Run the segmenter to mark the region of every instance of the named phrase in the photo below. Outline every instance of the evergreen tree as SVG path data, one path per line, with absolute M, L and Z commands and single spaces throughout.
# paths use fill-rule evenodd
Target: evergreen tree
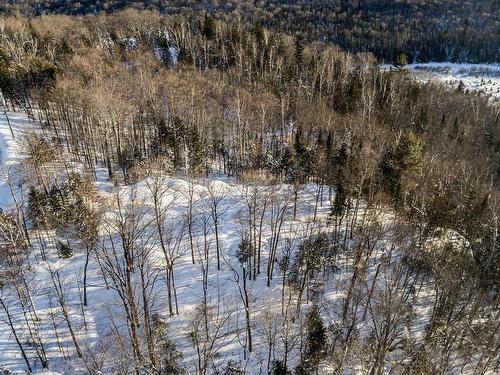
M 157 373 L 160 375 L 177 375 L 186 374 L 182 366 L 182 354 L 177 350 L 175 345 L 168 335 L 168 323 L 158 314 L 154 314 L 152 317 L 152 332 L 155 342 L 155 352 L 159 365 L 159 369 Z
M 36 168 L 53 160 L 56 156 L 56 152 L 54 148 L 47 140 L 36 134 L 30 133 L 27 137 L 28 154 L 31 161 Z
M 459 141 L 460 141 L 460 125 L 458 120 L 459 119 L 455 117 L 454 121 L 449 133 L 449 138 L 452 139 Z
M 362 94 L 362 86 L 359 74 L 361 74 L 356 69 L 351 75 L 347 87 L 339 82 L 338 85 L 335 96 L 334 105 L 335 110 L 342 114 L 346 114 L 351 113 L 356 111 L 360 105 L 361 98 Z
M 335 196 L 333 204 L 331 208 L 331 215 L 335 217 L 339 218 L 343 217 L 350 205 L 349 202 L 349 196 L 344 184 L 343 179 L 338 179 L 335 188 Z
M 314 305 L 309 312 L 307 316 L 307 330 L 306 349 L 302 359 L 295 371 L 296 375 L 309 375 L 316 374 L 320 360 L 324 357 L 326 348 L 327 340 L 326 329 L 322 320 L 318 306 Z
M 157 49 L 159 56 L 159 57 L 165 66 L 170 68 L 174 66 L 174 62 L 170 51 L 170 47 L 168 39 L 165 37 L 160 37 L 157 43 Z
M 292 285 L 303 292 L 309 281 L 313 280 L 316 276 L 320 269 L 327 270 L 335 269 L 334 258 L 336 254 L 336 250 L 333 245 L 331 237 L 325 232 L 305 238 L 300 244 L 289 274 L 291 286 Z
M 58 241 L 57 246 L 58 256 L 62 259 L 67 259 L 73 256 L 73 251 L 69 244 L 65 243 L 61 241 Z
M 381 168 L 382 174 L 385 180 L 385 187 L 396 199 L 400 199 L 407 188 L 406 184 L 410 182 L 411 177 L 416 174 L 420 173 L 423 162 L 423 144 L 420 138 L 414 132 L 410 131 L 405 133 L 397 139 L 392 149 L 385 153 L 381 161 Z
M 34 228 L 38 228 L 38 227 L 46 224 L 46 216 L 45 216 L 47 201 L 47 196 L 42 192 L 37 189 L 33 186 L 30 186 L 29 189 L 28 198 L 27 217 L 31 222 Z
M 294 164 L 291 178 L 294 183 L 300 184 L 304 182 L 308 175 L 311 169 L 312 160 L 310 151 L 306 144 L 303 134 L 302 128 L 299 126 L 295 134 L 293 147 L 294 151 Z
M 428 127 L 429 123 L 428 113 L 426 109 L 425 108 L 421 108 L 419 115 L 416 120 L 415 127 L 416 129 L 420 134 L 426 131 Z
M 243 375 L 247 373 L 242 369 L 240 364 L 232 360 L 230 360 L 224 369 L 223 375 Z
M 188 141 L 188 153 L 190 173 L 198 174 L 204 171 L 205 165 L 205 159 L 203 143 L 200 135 L 198 131 L 195 127 L 190 127 L 187 133 Z
M 256 22 L 253 29 L 253 33 L 259 46 L 262 48 L 264 46 L 265 40 L 265 31 L 261 24 L 257 22 L 257 24 Z
M 206 13 L 205 16 L 202 29 L 202 32 L 205 37 L 209 39 L 213 39 L 216 35 L 216 23 L 214 19 L 210 14 Z
M 406 133 L 401 137 L 400 137 L 396 144 L 395 150 L 395 154 L 396 160 L 400 169 L 406 172 L 417 172 L 421 169 L 423 160 L 422 156 L 423 146 L 421 139 L 413 132 L 411 131 Z
M 291 371 L 287 369 L 283 361 L 279 360 L 275 360 L 272 364 L 272 370 L 271 374 L 274 375 L 291 375 Z
M 401 53 L 396 56 L 395 63 L 396 66 L 401 68 L 402 67 L 408 64 L 408 57 L 405 53 Z
M 326 335 L 326 329 L 322 320 L 319 309 L 317 305 L 313 305 L 307 316 L 307 345 L 306 356 L 313 358 L 320 358 L 323 356 L 326 345 L 327 336 Z
M 5 49 L 0 48 L 0 89 L 3 93 L 7 95 L 12 93 L 14 85 L 10 63 L 10 58 L 8 54 L 3 50 Z
M 295 40 L 295 63 L 298 69 L 299 69 L 302 67 L 303 63 L 303 59 L 304 45 L 300 39 L 298 38 L 296 39 Z
M 279 162 L 275 164 L 271 164 L 271 171 L 277 176 L 281 174 L 288 178 L 292 179 L 294 167 L 293 166 L 294 163 L 293 152 L 288 145 L 282 149 L 284 150 L 272 159 L 279 159 Z
M 356 71 L 351 78 L 348 91 L 346 96 L 346 100 L 347 106 L 346 104 L 345 112 L 353 112 L 357 110 L 360 104 L 362 93 L 362 86 L 360 76 L 360 72 Z
M 151 154 L 154 156 L 162 156 L 167 157 L 170 161 L 172 158 L 172 154 L 171 145 L 176 140 L 171 139 L 172 135 L 169 128 L 168 128 L 165 119 L 158 120 L 157 131 L 157 135 L 153 140 L 150 147 L 151 149 Z
M 248 261 L 251 258 L 252 254 L 252 243 L 247 233 L 243 235 L 240 243 L 238 247 L 238 260 L 243 264 Z

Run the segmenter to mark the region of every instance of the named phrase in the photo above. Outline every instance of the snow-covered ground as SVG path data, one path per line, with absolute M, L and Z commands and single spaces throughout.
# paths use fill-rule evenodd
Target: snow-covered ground
M 82 315 L 81 286 L 85 255 L 77 251 L 70 259 L 60 259 L 51 239 L 47 238 L 47 233 L 40 233 L 47 257 L 43 261 L 38 244 L 33 246 L 31 277 L 38 329 L 49 359 L 51 371 L 43 370 L 33 350 L 28 348 L 27 353 L 36 373 L 45 375 L 86 373 L 84 366 L 76 357 L 72 341 L 60 311 L 53 289 L 50 273 L 56 271 L 60 274 L 73 324 L 84 353 L 104 358 L 112 353 L 104 353 L 106 337 L 112 333 L 111 323 L 122 325 L 121 317 L 123 313 L 115 291 L 106 288 L 100 269 L 94 258 L 89 269 L 88 295 L 89 303 Z M 208 298 L 210 306 L 222 306 L 221 318 L 214 318 L 214 326 L 218 323 L 217 319 L 228 319 L 221 329 L 224 333 L 219 340 L 216 364 L 225 364 L 230 358 L 239 361 L 251 375 L 266 371 L 265 326 L 254 326 L 254 353 L 243 361 L 244 321 L 243 307 L 232 267 L 241 273 L 236 254 L 240 238 L 240 225 L 244 219 L 246 187 L 230 179 L 205 179 L 193 181 L 163 177 L 161 183 L 167 189 L 164 204 L 169 207 L 167 225 L 174 233 L 185 219 L 189 189 L 194 190 L 194 214 L 197 227 L 194 236 L 197 259 L 203 245 L 204 239 L 199 227 L 200 223 L 210 219 L 209 193 L 221 195 L 220 242 L 222 251 L 221 270 L 217 272 L 213 229 L 210 229 L 209 240 L 210 251 L 209 262 Z M 183 363 L 192 374 L 197 362 L 196 352 L 189 338 L 196 309 L 203 300 L 202 275 L 200 264 L 193 264 L 187 246 L 187 236 L 184 232 L 183 248 L 178 251 L 179 258 L 174 266 L 179 309 L 179 314 L 169 319 L 171 335 L 179 351 L 183 353 Z M 12 135 L 5 116 L 0 116 L 0 148 L 1 152 L 0 207 L 8 213 L 14 203 L 7 179 L 17 177 L 21 161 L 27 156 L 23 153 L 22 142 L 26 133 L 34 128 L 26 114 L 8 113 L 15 139 Z M 280 299 L 281 279 L 277 271 L 270 288 L 266 287 L 265 266 L 263 261 L 261 275 L 249 285 L 252 320 L 263 324 L 268 319 L 277 319 L 281 308 Z M 150 179 L 131 186 L 117 187 L 108 179 L 106 169 L 97 169 L 96 187 L 102 200 L 109 203 L 115 201 L 117 194 L 128 204 L 133 200 L 145 209 L 147 220 L 151 219 Z M 316 188 L 312 185 L 304 188 L 300 198 L 297 219 L 285 225 L 280 241 L 312 232 L 319 232 L 324 222 L 319 220 L 329 212 L 325 197 L 318 213 L 318 222 L 313 225 L 306 220 L 312 215 Z M 0 311 L 0 370 L 6 369 L 15 374 L 25 373 L 26 367 L 6 321 L 4 311 Z M 28 335 L 23 316 L 16 304 L 15 297 L 3 290 L 4 301 L 11 302 L 9 306 L 22 337 Z M 155 292 L 155 311 L 167 317 L 167 298 L 165 284 L 159 281 Z M 281 207 L 292 195 L 287 187 L 277 187 L 275 209 Z M 267 257 L 269 244 L 269 222 L 264 224 L 263 259 Z M 111 203 L 105 216 L 112 221 L 116 207 Z M 298 347 L 292 350 L 289 365 L 296 365 Z M 162 263 L 162 254 L 158 250 L 151 259 Z M 278 358 L 282 355 L 278 347 L 272 353 Z M 18 181 L 13 180 L 14 191 Z M 291 205 L 287 217 L 291 216 Z
M 462 81 L 464 91 L 474 92 L 478 92 L 496 101 L 500 99 L 500 64 L 476 64 L 454 63 L 441 62 L 439 63 L 429 62 L 431 63 L 416 63 L 407 65 L 403 68 L 409 71 L 419 80 L 423 82 L 434 81 L 439 81 L 457 89 Z M 393 66 L 388 65 L 384 65 L 380 67 L 387 70 L 392 69 L 397 69 Z
M 0 111 L 0 209 L 6 210 L 13 202 L 12 192 L 8 182 L 10 179 L 14 187 L 17 176 L 17 167 L 19 163 L 24 157 L 22 145 L 26 133 L 33 129 L 31 121 L 26 114 L 9 112 L 8 116 L 10 123 L 10 128 L 2 108 Z
M 210 325 L 220 336 L 215 346 L 218 355 L 213 360 L 220 370 L 229 360 L 236 360 L 250 375 L 267 373 L 268 338 L 273 335 L 276 342 L 271 351 L 272 359 L 283 359 L 285 338 L 293 343 L 288 362 L 290 369 L 296 365 L 299 357 L 301 318 L 293 319 L 286 324 L 283 319 L 282 292 L 283 281 L 278 263 L 270 287 L 266 286 L 266 269 L 270 246 L 273 214 L 285 208 L 286 219 L 279 237 L 278 260 L 282 258 L 282 251 L 290 244 L 294 253 L 303 238 L 328 230 L 327 218 L 330 211 L 328 189 L 324 192 L 315 216 L 317 185 L 305 185 L 300 192 L 296 219 L 292 217 L 291 186 L 259 186 L 259 194 L 271 194 L 273 198 L 269 203 L 269 212 L 264 215 L 261 272 L 248 286 L 254 350 L 244 358 L 245 328 L 245 313 L 236 278 L 242 276 L 237 254 L 243 228 L 248 219 L 247 207 L 252 195 L 252 185 L 243 185 L 229 178 L 189 180 L 162 176 L 159 181 L 165 192 L 162 202 L 166 210 L 165 228 L 173 234 L 173 248 L 181 230 L 184 234 L 179 247 L 173 250 L 177 257 L 174 268 L 179 313 L 172 317 L 168 316 L 166 287 L 162 270 L 164 259 L 158 243 L 146 235 L 144 245 L 154 250 L 148 261 L 157 266 L 158 276 L 151 291 L 153 311 L 168 319 L 172 339 L 183 356 L 183 362 L 189 374 L 194 374 L 198 359 L 196 350 L 189 335 L 198 319 L 195 313 L 203 300 L 203 252 L 206 244 L 203 223 L 208 223 L 208 303 L 213 309 Z M 49 359 L 51 372 L 43 372 L 33 350 L 28 350 L 29 359 L 40 374 L 84 374 L 88 372 L 75 354 L 75 349 L 54 294 L 50 272 L 59 271 L 71 320 L 84 354 L 104 363 L 113 362 L 114 330 L 124 329 L 123 308 L 116 292 L 106 286 L 98 262 L 93 257 L 89 270 L 88 306 L 83 308 L 81 297 L 82 271 L 85 260 L 84 251 L 76 251 L 69 259 L 61 259 L 47 233 L 39 233 L 48 258 L 43 260 L 36 244 L 31 258 L 32 270 L 33 299 L 39 321 L 38 328 Z M 98 169 L 95 183 L 105 214 L 101 232 L 101 252 L 116 233 L 112 223 L 117 217 L 117 196 L 126 212 L 132 204 L 141 211 L 142 221 L 153 221 L 151 187 L 155 181 L 152 177 L 130 186 L 117 186 L 107 178 L 106 170 Z M 317 301 L 328 324 L 340 324 L 343 301 L 352 278 L 353 252 L 348 251 L 336 259 L 336 270 L 332 275 L 323 274 L 315 289 L 321 291 Z M 380 209 L 376 216 L 362 219 L 373 220 L 373 230 L 383 233 L 383 237 L 366 258 L 366 278 L 360 288 L 370 288 L 375 272 L 383 282 L 374 286 L 383 289 L 386 282 L 393 282 L 398 275 L 391 270 L 391 262 L 397 262 L 399 255 L 394 253 L 389 240 L 393 219 L 391 212 Z M 4 117 L 0 115 L 0 145 L 2 152 L 0 190 L 1 207 L 6 210 L 13 205 L 5 182 L 5 172 L 15 168 L 24 157 L 17 141 L 13 140 Z M 432 288 L 423 287 L 415 294 L 411 309 L 413 323 L 408 328 L 399 327 L 401 334 L 418 342 L 428 321 L 433 299 Z M 25 365 L 5 320 L 4 312 L 0 311 L 0 365 L 16 374 L 24 373 Z M 221 256 L 221 270 L 217 270 L 213 219 L 210 214 L 211 200 L 215 196 L 220 198 L 219 225 Z M 193 191 L 194 245 L 197 262 L 193 265 L 185 223 L 190 191 Z M 371 328 L 370 317 L 372 312 L 357 306 L 355 311 L 349 310 L 350 316 L 359 316 L 354 329 L 368 336 Z M 11 112 L 10 117 L 17 140 L 31 127 L 28 117 Z M 25 335 L 26 327 L 12 297 L 12 308 L 18 329 Z M 304 300 L 302 308 L 306 312 L 311 305 Z M 296 305 L 294 292 L 290 306 L 293 310 Z M 394 352 L 387 361 L 398 362 Z M 359 367 L 357 373 L 366 373 L 366 369 Z M 288 323 L 293 327 L 284 331 Z
M 214 317 L 213 325 L 219 324 L 218 319 L 227 321 L 221 329 L 224 333 L 217 344 L 218 350 L 216 364 L 221 365 L 231 359 L 241 362 L 250 375 L 266 371 L 266 350 L 264 326 L 258 327 L 256 322 L 264 323 L 266 319 L 277 319 L 281 309 L 280 296 L 281 277 L 276 275 L 270 288 L 266 288 L 265 265 L 264 261 L 261 275 L 249 285 L 249 289 L 254 333 L 254 353 L 243 362 L 244 320 L 243 307 L 232 267 L 242 273 L 236 255 L 240 238 L 240 225 L 243 220 L 245 205 L 244 195 L 245 187 L 227 179 L 217 180 L 202 180 L 190 182 L 180 179 L 164 177 L 161 182 L 168 191 L 165 196 L 164 206 L 170 206 L 166 225 L 175 232 L 182 226 L 187 206 L 187 193 L 191 187 L 194 191 L 194 214 L 197 227 L 194 240 L 197 260 L 201 255 L 204 239 L 199 223 L 210 219 L 209 190 L 223 197 L 220 207 L 220 245 L 223 250 L 221 271 L 217 271 L 213 230 L 210 228 L 209 241 L 210 246 L 208 292 L 209 306 L 222 306 L 221 317 Z M 33 351 L 28 351 L 30 358 L 42 374 L 85 374 L 84 366 L 76 357 L 71 339 L 60 313 L 56 298 L 51 291 L 53 287 L 50 272 L 58 271 L 61 276 L 72 320 L 84 352 L 90 355 L 107 357 L 108 353 L 101 352 L 105 346 L 106 337 L 112 334 L 111 322 L 122 325 L 121 317 L 123 312 L 116 294 L 112 289 L 107 289 L 97 263 L 93 261 L 89 271 L 88 307 L 82 317 L 81 294 L 82 272 L 85 259 L 84 253 L 77 253 L 69 259 L 60 259 L 52 243 L 41 233 L 48 257 L 43 261 L 37 249 L 33 255 L 33 296 L 39 320 L 39 329 L 50 362 L 51 372 L 42 371 Z M 178 252 L 179 258 L 174 266 L 179 309 L 179 315 L 169 319 L 171 335 L 179 351 L 183 352 L 183 362 L 189 373 L 194 373 L 197 361 L 196 352 L 189 338 L 196 310 L 203 300 L 203 281 L 200 263 L 193 264 L 187 244 L 187 235 L 184 234 L 183 247 Z M 140 206 L 145 207 L 147 221 L 151 219 L 151 198 L 147 180 L 132 186 L 115 187 L 107 178 L 107 171 L 98 168 L 96 186 L 103 200 L 113 202 L 118 194 L 129 205 L 132 199 Z M 4 313 L 0 311 L 0 365 L 16 374 L 24 373 L 25 365 L 12 335 L 5 321 Z M 281 239 L 298 236 L 311 230 L 320 231 L 322 223 L 318 221 L 315 229 L 305 229 L 312 224 L 304 222 L 312 213 L 312 206 L 315 200 L 315 186 L 305 187 L 301 197 L 297 220 L 283 229 Z M 0 124 L 3 155 L 2 169 L 13 169 L 22 158 L 20 149 L 5 130 L 5 122 L 1 119 Z M 155 312 L 167 316 L 167 297 L 165 284 L 159 280 L 155 292 Z M 18 329 L 26 335 L 25 323 L 12 297 L 11 309 L 16 317 Z M 2 193 L 2 206 L 7 211 L 13 205 L 7 188 Z M 276 192 L 278 206 L 292 195 L 286 188 Z M 269 226 L 265 224 L 263 259 L 267 257 L 269 242 Z M 30 125 L 26 117 L 10 115 L 17 119 L 18 129 Z M 163 257 L 156 242 L 156 252 L 151 261 L 162 263 Z M 326 203 L 319 209 L 318 217 L 324 217 L 328 211 Z M 293 352 L 289 364 L 296 365 L 298 346 Z M 110 208 L 106 217 L 112 222 L 114 215 L 114 208 Z M 56 320 L 55 324 L 58 328 L 58 338 L 55 337 L 52 315 Z M 281 356 L 279 349 L 272 355 Z

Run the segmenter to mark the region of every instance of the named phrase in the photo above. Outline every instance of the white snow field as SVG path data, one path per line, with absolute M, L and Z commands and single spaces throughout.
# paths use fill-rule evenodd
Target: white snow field
M 153 251 L 147 262 L 159 265 L 155 287 L 151 291 L 153 310 L 168 319 L 170 336 L 183 356 L 183 362 L 188 374 L 196 374 L 198 357 L 189 335 L 198 321 L 195 308 L 204 300 L 202 264 L 209 268 L 207 286 L 208 304 L 212 310 L 210 329 L 218 339 L 214 344 L 214 365 L 220 369 L 230 360 L 237 361 L 250 375 L 267 374 L 269 358 L 283 359 L 285 341 L 289 342 L 288 366 L 293 369 L 299 359 L 301 318 L 285 322 L 282 316 L 282 276 L 277 263 L 270 287 L 266 286 L 266 268 L 271 239 L 272 215 L 284 210 L 286 217 L 279 239 L 278 259 L 282 258 L 281 251 L 289 244 L 293 254 L 302 238 L 326 230 L 329 205 L 326 188 L 313 221 L 317 187 L 311 183 L 300 191 L 296 220 L 292 218 L 291 187 L 283 185 L 258 188 L 272 195 L 269 214 L 264 215 L 261 271 L 256 280 L 248 282 L 250 314 L 252 319 L 253 351 L 245 354 L 245 313 L 236 278 L 242 276 L 237 256 L 243 224 L 247 219 L 247 204 L 253 193 L 252 185 L 241 185 L 230 179 L 204 179 L 191 181 L 163 176 L 160 181 L 165 192 L 163 203 L 167 210 L 166 228 L 172 233 L 171 251 L 178 257 L 174 265 L 175 288 L 178 300 L 178 314 L 169 317 L 167 305 L 167 293 L 162 270 L 164 259 L 158 243 L 145 234 L 143 244 Z M 34 287 L 32 296 L 38 318 L 38 329 L 49 359 L 50 371 L 42 369 L 33 349 L 28 348 L 27 353 L 36 374 L 89 374 L 82 361 L 77 358 L 72 340 L 53 291 L 51 272 L 59 271 L 71 321 L 84 355 L 97 363 L 113 363 L 114 330 L 125 329 L 121 302 L 112 287 L 107 289 L 97 259 L 92 257 L 89 269 L 88 307 L 83 307 L 81 297 L 82 271 L 85 260 L 84 252 L 76 251 L 69 259 L 60 259 L 53 243 L 43 232 L 39 234 L 47 256 L 43 261 L 36 244 L 31 255 L 32 266 L 29 284 Z M 152 178 L 130 186 L 116 186 L 108 180 L 105 169 L 98 169 L 96 185 L 105 211 L 104 223 L 101 227 L 102 247 L 115 235 L 112 223 L 117 213 L 116 197 L 120 197 L 123 211 L 127 211 L 132 203 L 138 207 L 144 222 L 153 221 L 151 190 Z M 336 258 L 337 272 L 323 274 L 310 293 L 323 292 L 309 298 L 318 304 L 327 323 L 340 323 L 343 298 L 352 276 L 352 252 L 347 251 Z M 382 288 L 398 275 L 390 266 L 400 258 L 391 245 L 392 214 L 379 207 L 377 215 L 368 215 L 362 220 L 373 220 L 373 229 L 384 233 L 384 239 L 377 243 L 366 259 L 366 288 L 371 285 L 375 273 L 380 274 L 374 289 Z M 408 315 L 413 317 L 411 325 L 399 327 L 398 336 L 418 343 L 428 321 L 433 299 L 430 281 L 419 287 L 410 301 Z M 0 117 L 0 136 L 2 180 L 0 184 L 2 210 L 8 211 L 13 203 L 8 186 L 5 182 L 5 173 L 19 165 L 23 158 L 21 150 L 11 136 L 3 113 Z M 0 367 L 14 374 L 25 374 L 26 367 L 6 321 L 4 312 L 0 308 Z M 210 195 L 220 197 L 219 235 L 221 251 L 221 270 L 217 271 L 214 230 L 210 211 Z M 185 223 L 189 191 L 193 191 L 194 243 L 196 263 L 193 265 Z M 373 312 L 360 307 L 351 313 L 359 316 L 355 328 L 361 335 L 370 333 Z M 16 137 L 20 139 L 31 126 L 26 115 L 9 113 Z M 21 335 L 27 335 L 22 315 L 7 291 L 0 291 L 10 307 Z M 387 363 L 395 364 L 399 359 L 397 349 L 387 357 Z M 359 364 L 348 372 L 364 374 L 367 368 Z M 313 305 L 304 298 L 302 308 L 305 313 Z M 203 263 L 205 244 L 209 247 L 208 263 Z M 275 345 L 270 349 L 268 342 L 270 336 L 275 338 Z M 297 307 L 293 296 L 289 314 Z M 204 235 L 204 222 L 208 229 L 207 244 Z M 330 374 L 328 368 L 322 368 L 320 374 Z M 177 247 L 176 240 L 182 230 L 183 235 Z M 139 276 L 134 274 L 137 286 L 139 294 Z M 110 373 L 105 364 L 102 374 Z M 211 366 L 208 373 L 214 373 Z
M 415 63 L 404 66 L 404 68 L 413 74 L 418 81 L 425 82 L 433 81 L 441 82 L 454 88 L 458 88 L 462 81 L 464 91 L 468 91 L 472 93 L 479 93 L 495 101 L 500 100 L 500 64 L 478 64 L 439 62 L 439 63 L 433 62 L 427 63 Z M 389 65 L 382 65 L 380 69 L 397 69 L 396 67 Z
M 10 126 L 9 126 L 3 110 L 0 110 L 0 209 L 6 210 L 14 201 L 12 195 L 11 188 L 8 183 L 9 179 L 14 180 L 12 185 L 15 186 L 15 180 L 18 174 L 16 168 L 23 157 L 22 142 L 26 133 L 33 128 L 30 120 L 26 114 L 9 112 L 8 115 Z

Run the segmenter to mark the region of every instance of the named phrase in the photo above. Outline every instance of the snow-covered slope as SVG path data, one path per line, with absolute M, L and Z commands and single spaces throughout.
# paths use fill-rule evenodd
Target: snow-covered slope
M 9 112 L 7 113 L 12 131 L 9 127 L 6 116 L 2 108 L 0 111 L 0 209 L 7 210 L 13 201 L 11 189 L 8 183 L 8 179 L 15 180 L 17 173 L 16 167 L 24 157 L 21 145 L 25 134 L 32 128 L 30 120 L 26 114 L 17 112 Z M 16 181 L 12 181 L 14 186 Z
M 147 249 L 148 276 L 153 284 L 149 289 L 152 313 L 156 313 L 168 320 L 170 336 L 183 356 L 182 362 L 189 374 L 195 374 L 200 360 L 191 333 L 200 322 L 199 307 L 206 297 L 211 312 L 209 325 L 212 335 L 217 338 L 213 345 L 213 364 L 207 373 L 214 373 L 213 368 L 222 369 L 229 360 L 235 360 L 250 375 L 267 373 L 269 360 L 284 358 L 286 342 L 289 368 L 296 366 L 300 357 L 304 317 L 314 301 L 320 308 L 326 322 L 334 327 L 343 325 L 342 309 L 349 285 L 352 281 L 354 252 L 365 245 L 356 246 L 335 256 L 334 271 L 323 270 L 318 272 L 318 278 L 305 290 L 299 315 L 295 316 L 299 305 L 296 291 L 285 287 L 280 264 L 288 247 L 291 264 L 302 239 L 331 230 L 328 188 L 317 200 L 318 185 L 303 185 L 299 195 L 296 218 L 293 217 L 293 187 L 285 185 L 257 185 L 237 183 L 234 179 L 216 178 L 189 180 L 165 176 L 151 177 L 129 186 L 117 186 L 107 178 L 106 170 L 97 168 L 95 185 L 99 193 L 99 204 L 104 210 L 98 249 L 102 263 L 111 248 L 111 239 L 119 241 L 116 223 L 132 211 L 144 223 L 154 223 L 152 191 L 158 183 L 163 193 L 161 204 L 165 209 L 164 229 L 171 234 L 170 250 L 176 259 L 173 269 L 178 310 L 171 317 L 168 310 L 168 295 L 165 280 L 165 258 L 155 237 L 153 225 L 136 239 L 138 248 Z M 82 305 L 82 272 L 85 262 L 85 252 L 75 244 L 73 256 L 66 259 L 59 258 L 55 245 L 56 233 L 40 230 L 32 247 L 30 279 L 37 318 L 36 327 L 46 350 L 51 372 L 43 371 L 32 347 L 26 350 L 37 374 L 89 374 L 82 360 L 77 357 L 74 344 L 58 303 L 51 274 L 58 273 L 72 325 L 85 359 L 97 365 L 103 362 L 102 373 L 110 373 L 110 368 L 126 358 L 119 357 L 116 350 L 120 330 L 126 337 L 126 326 L 122 303 L 110 280 L 104 278 L 103 265 L 94 254 L 91 258 L 88 275 L 88 307 Z M 380 234 L 370 251 L 363 252 L 360 266 L 366 270 L 363 280 L 353 292 L 366 294 L 368 289 L 374 291 L 371 303 L 375 303 L 388 282 L 396 292 L 402 286 L 399 271 L 393 269 L 392 264 L 400 264 L 400 255 L 391 244 L 393 214 L 378 207 L 376 214 L 362 215 L 364 202 L 360 202 L 359 220 L 371 223 L 370 230 Z M 238 257 L 239 244 L 249 219 L 248 207 L 255 194 L 269 196 L 262 226 L 262 270 L 255 280 L 248 280 L 249 306 L 253 344 L 252 352 L 245 351 L 246 334 L 244 305 L 240 289 L 242 270 Z M 406 309 L 395 329 L 398 337 L 419 343 L 430 315 L 433 298 L 431 284 L 424 283 L 412 297 L 412 303 L 402 301 Z M 16 374 L 23 374 L 26 367 L 6 321 L 4 312 L 0 310 L 0 365 Z M 6 122 L 4 118 L 0 122 L 0 143 L 2 147 L 2 170 L 16 167 L 23 155 L 10 136 Z M 348 307 L 348 319 L 354 318 L 353 328 L 357 335 L 369 337 L 377 318 L 373 309 L 357 305 Z M 279 244 L 273 279 L 267 287 L 266 270 L 273 237 L 272 229 L 282 209 L 285 217 L 278 240 Z M 26 326 L 14 295 L 5 290 L 2 296 L 8 303 L 21 336 L 27 337 Z M 218 231 L 221 251 L 220 270 L 217 270 L 216 242 L 212 212 L 214 197 L 218 203 L 219 220 Z M 192 192 L 194 263 L 186 230 L 186 219 Z M 11 114 L 17 139 L 29 125 L 27 116 Z M 365 373 L 359 357 L 345 360 L 351 372 Z M 136 296 L 140 302 L 140 278 L 136 270 L 133 277 Z M 12 203 L 2 184 L 2 206 L 6 208 Z M 387 363 L 396 364 L 400 359 L 397 351 L 388 355 Z M 357 219 L 346 216 L 344 223 Z M 396 293 L 388 302 L 401 297 Z M 206 281 L 202 269 L 208 269 Z M 320 373 L 331 371 L 325 366 Z M 346 233 L 344 242 L 351 243 Z M 57 169 L 51 169 L 52 174 L 57 174 Z M 71 168 L 80 169 L 76 163 Z
M 249 286 L 251 308 L 254 325 L 254 352 L 243 361 L 243 307 L 235 278 L 241 270 L 237 257 L 241 226 L 245 219 L 246 195 L 251 187 L 238 184 L 232 179 L 206 179 L 190 181 L 162 176 L 161 184 L 167 189 L 163 204 L 169 207 L 166 226 L 177 234 L 181 229 L 188 203 L 188 192 L 192 190 L 194 195 L 193 213 L 197 228 L 194 232 L 195 258 L 201 258 L 205 240 L 201 226 L 206 221 L 210 227 L 210 194 L 221 196 L 220 211 L 219 238 L 222 251 L 221 270 L 217 270 L 213 229 L 208 230 L 209 254 L 208 304 L 215 308 L 221 308 L 219 317 L 214 317 L 213 325 L 221 323 L 221 333 L 217 347 L 216 365 L 221 365 L 232 359 L 241 362 L 250 374 L 257 374 L 266 369 L 265 327 L 256 325 L 279 317 L 282 280 L 277 271 L 271 286 L 266 288 L 265 263 L 262 264 L 262 273 Z M 89 268 L 88 307 L 82 307 L 81 295 L 82 275 L 85 259 L 84 253 L 76 251 L 70 259 L 59 259 L 52 234 L 40 232 L 40 244 L 33 244 L 31 283 L 33 287 L 33 298 L 38 318 L 37 328 L 49 359 L 51 371 L 43 370 L 32 348 L 26 352 L 37 374 L 86 374 L 85 366 L 76 356 L 72 341 L 54 294 L 50 273 L 57 271 L 61 278 L 72 323 L 85 355 L 109 360 L 113 353 L 105 351 L 107 337 L 113 334 L 112 324 L 124 325 L 120 318 L 123 314 L 116 292 L 106 286 L 99 266 L 94 257 Z M 177 347 L 183 354 L 183 363 L 190 373 L 194 373 L 197 361 L 196 352 L 189 337 L 197 309 L 203 300 L 203 278 L 200 263 L 192 264 L 186 233 L 174 267 L 179 314 L 169 319 L 171 335 Z M 5 117 L 0 120 L 0 143 L 2 150 L 1 206 L 7 212 L 13 203 L 6 176 L 15 172 L 24 156 L 19 143 L 32 124 L 25 114 L 8 113 L 15 136 L 13 140 Z M 150 179 L 131 186 L 116 187 L 108 178 L 105 169 L 97 169 L 96 187 L 107 209 L 106 218 L 112 222 L 116 209 L 115 200 L 118 195 L 125 206 L 134 203 L 143 207 L 145 221 L 152 220 Z M 297 219 L 285 225 L 279 242 L 293 237 L 295 241 L 306 233 L 319 232 L 324 224 L 320 219 L 328 214 L 326 192 L 315 223 L 309 222 L 315 201 L 316 187 L 312 185 L 304 188 L 300 195 Z M 5 313 L 0 310 L 0 366 L 16 374 L 24 373 L 26 367 L 6 321 Z M 29 336 L 21 310 L 17 308 L 15 297 L 4 291 L 3 298 L 7 302 L 21 336 Z M 154 291 L 155 311 L 168 317 L 166 288 L 161 276 Z M 290 186 L 272 187 L 275 197 L 275 209 L 282 207 L 285 201 L 289 204 L 287 218 L 291 220 Z M 266 217 L 263 239 L 263 259 L 267 257 L 270 237 L 269 223 Z M 155 252 L 150 261 L 160 263 L 164 262 L 158 243 L 154 243 Z M 298 346 L 292 352 L 289 364 L 296 365 Z M 278 344 L 272 357 L 282 355 Z M 45 248 L 46 260 L 42 259 L 40 246 Z M 101 233 L 103 237 L 110 234 L 105 227 Z

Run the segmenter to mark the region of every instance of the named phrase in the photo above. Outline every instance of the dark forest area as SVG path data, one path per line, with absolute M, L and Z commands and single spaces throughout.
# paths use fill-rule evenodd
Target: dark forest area
M 111 0 L 90 0 L 74 1 L 52 0 L 6 0 L 0 7 L 0 13 L 29 15 L 54 14 L 82 15 L 121 10 L 129 7 L 154 10 L 164 14 L 202 15 L 207 12 L 220 19 L 241 19 L 244 23 L 263 26 L 291 34 L 303 41 L 326 41 L 334 43 L 351 52 L 370 52 L 385 62 L 393 62 L 401 52 L 409 56 L 409 61 L 495 62 L 500 61 L 500 24 L 499 13 L 500 5 L 497 0 L 347 0 L 262 0 L 258 1 L 238 0 L 231 1 L 183 0 L 147 0 L 143 1 Z

